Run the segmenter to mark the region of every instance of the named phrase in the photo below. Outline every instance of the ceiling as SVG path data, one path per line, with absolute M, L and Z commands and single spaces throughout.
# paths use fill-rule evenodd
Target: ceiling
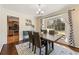
M 10 10 L 15 11 L 20 13 L 27 14 L 35 16 L 39 16 L 36 14 L 36 12 L 38 9 L 38 4 L 2 4 L 3 7 Z M 44 12 L 43 16 L 44 15 L 48 15 L 46 14 L 52 13 L 61 9 L 69 5 L 65 4 L 41 4 L 41 8 Z

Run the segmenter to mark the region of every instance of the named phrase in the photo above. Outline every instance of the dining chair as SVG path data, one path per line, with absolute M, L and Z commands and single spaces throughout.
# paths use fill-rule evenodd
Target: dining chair
M 28 31 L 29 37 L 29 49 L 31 46 L 32 43 L 32 52 L 34 48 L 34 41 L 32 31 Z
M 38 32 L 34 32 L 34 36 L 35 48 L 34 53 L 36 53 L 36 47 L 40 48 L 39 49 L 39 53 L 41 56 L 41 48 L 45 47 L 46 45 L 46 43 L 43 39 L 42 41 Z
M 47 32 L 47 30 L 41 30 L 41 33 L 42 31 L 45 35 Z
M 49 30 L 49 34 L 52 35 L 56 34 L 55 33 L 55 31 L 53 30 Z

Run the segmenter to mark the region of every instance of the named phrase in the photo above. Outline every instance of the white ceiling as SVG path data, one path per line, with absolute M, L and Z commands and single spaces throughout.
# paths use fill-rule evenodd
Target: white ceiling
M 38 5 L 36 4 L 3 4 L 2 6 L 5 8 L 18 12 L 31 15 L 36 16 L 37 16 L 36 12 L 38 9 Z M 59 10 L 69 5 L 65 4 L 43 4 L 42 3 L 41 8 L 44 12 L 43 16 L 44 15 L 47 15 L 48 14 Z

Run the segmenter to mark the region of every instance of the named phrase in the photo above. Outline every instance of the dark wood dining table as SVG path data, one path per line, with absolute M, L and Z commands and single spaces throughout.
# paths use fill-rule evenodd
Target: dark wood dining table
M 42 39 L 46 41 L 45 52 L 46 55 L 50 54 L 54 49 L 54 42 L 58 40 L 59 39 L 65 35 L 56 34 L 56 35 L 45 34 L 41 34 L 40 36 Z M 53 47 L 52 51 L 49 52 L 48 49 L 48 42 L 52 42 L 52 49 Z

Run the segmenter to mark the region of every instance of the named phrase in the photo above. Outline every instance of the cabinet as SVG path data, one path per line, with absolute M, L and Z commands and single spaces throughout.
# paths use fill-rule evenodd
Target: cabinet
M 8 29 L 8 35 L 7 42 L 8 44 L 18 42 L 19 40 L 19 18 L 11 16 L 9 16 L 7 17 L 7 21 L 8 27 L 7 25 Z

